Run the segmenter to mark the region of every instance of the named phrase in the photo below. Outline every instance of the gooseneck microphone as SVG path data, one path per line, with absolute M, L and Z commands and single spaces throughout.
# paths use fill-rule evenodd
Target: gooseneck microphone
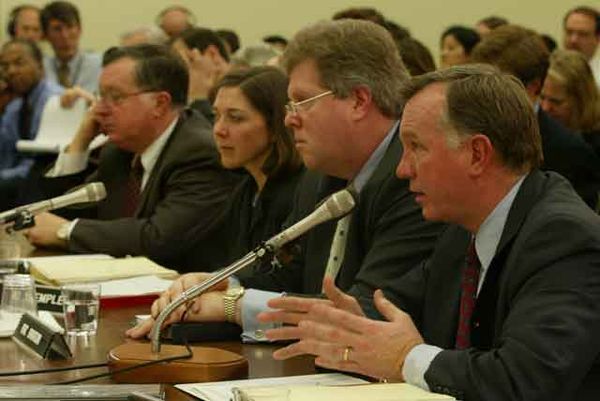
M 287 243 L 297 238 L 314 227 L 326 221 L 339 218 L 350 212 L 356 204 L 355 197 L 350 189 L 344 189 L 333 194 L 310 214 L 290 227 L 270 239 L 256 249 L 250 252 L 240 259 L 215 274 L 203 282 L 188 289 L 166 306 L 156 319 L 150 334 L 152 345 L 152 353 L 160 353 L 160 330 L 166 318 L 181 305 L 198 296 L 211 287 L 267 255 L 275 252 Z
M 76 190 L 51 199 L 37 202 L 22 206 L 0 213 L 0 225 L 15 221 L 21 213 L 26 212 L 32 215 L 76 204 L 95 202 L 102 200 L 106 197 L 106 190 L 104 184 L 100 182 L 95 182 L 86 185 Z

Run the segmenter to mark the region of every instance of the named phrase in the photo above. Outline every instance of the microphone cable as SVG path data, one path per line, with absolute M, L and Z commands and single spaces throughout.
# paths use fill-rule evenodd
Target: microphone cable
M 80 369 L 88 369 L 93 368 L 104 367 L 108 365 L 108 362 L 104 362 L 102 363 L 98 363 L 81 365 L 64 367 L 32 370 L 21 371 L 5 372 L 0 372 L 0 377 L 5 377 L 25 375 L 50 373 L 66 371 Z

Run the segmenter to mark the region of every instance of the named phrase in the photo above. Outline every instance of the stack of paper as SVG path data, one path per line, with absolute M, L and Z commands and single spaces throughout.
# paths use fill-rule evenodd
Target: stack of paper
M 340 386 L 362 384 L 369 383 L 363 380 L 339 373 L 331 373 L 329 374 L 320 374 L 258 379 L 227 381 L 204 383 L 180 384 L 175 386 L 179 389 L 205 401 L 230 401 L 234 394 L 232 390 L 235 388 L 242 388 L 247 389 L 252 387 L 279 386 L 306 386 L 329 385 L 336 385 Z M 314 398 L 312 401 L 323 399 L 328 398 Z
M 234 401 L 311 401 L 320 400 L 361 401 L 365 400 L 374 401 L 422 401 L 455 400 L 455 398 L 445 395 L 431 393 L 414 386 L 404 383 L 394 383 L 392 384 L 375 384 L 340 386 L 279 386 L 240 388 L 235 392 Z
M 85 255 L 81 257 L 72 256 L 64 257 L 29 258 L 31 263 L 30 272 L 39 283 L 51 285 L 62 285 L 71 283 L 92 282 L 100 282 L 142 276 L 155 276 L 166 279 L 173 279 L 179 274 L 175 271 L 165 268 L 144 257 L 110 258 L 95 258 Z

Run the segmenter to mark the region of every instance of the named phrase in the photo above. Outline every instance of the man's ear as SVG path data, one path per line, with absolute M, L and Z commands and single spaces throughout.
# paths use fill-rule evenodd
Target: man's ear
M 355 87 L 352 91 L 351 101 L 353 102 L 351 115 L 355 120 L 359 120 L 363 118 L 367 113 L 373 101 L 371 92 L 369 88 L 363 85 Z
M 492 143 L 488 136 L 478 133 L 476 133 L 469 138 L 467 146 L 469 146 L 470 156 L 470 168 L 469 170 L 471 174 L 476 176 L 481 175 L 481 173 L 485 171 L 491 162 L 494 154 L 494 148 Z
M 155 103 L 154 116 L 158 118 L 163 116 L 170 110 L 172 106 L 172 101 L 171 96 L 167 91 L 162 91 L 157 93 L 154 99 Z

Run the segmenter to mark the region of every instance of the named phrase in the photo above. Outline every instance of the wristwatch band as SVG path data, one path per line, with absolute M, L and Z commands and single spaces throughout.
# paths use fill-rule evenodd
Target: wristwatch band
M 236 308 L 237 300 L 243 296 L 244 292 L 244 287 L 234 287 L 228 289 L 225 293 L 223 297 L 223 301 L 224 311 L 226 321 L 234 323 L 236 322 Z

